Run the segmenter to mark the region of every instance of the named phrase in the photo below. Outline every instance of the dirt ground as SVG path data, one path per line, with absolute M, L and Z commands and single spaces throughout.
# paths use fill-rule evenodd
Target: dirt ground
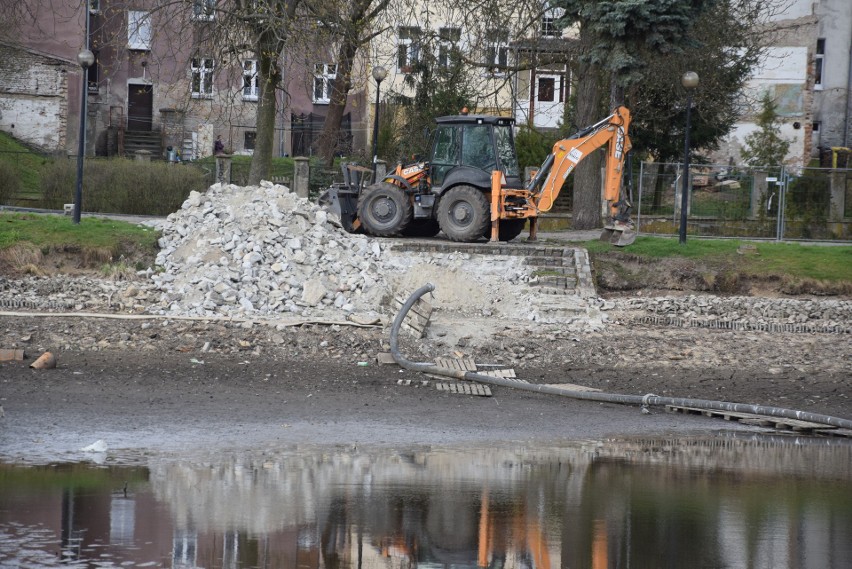
M 388 329 L 319 325 L 284 328 L 170 320 L 131 320 L 67 317 L 1 316 L 0 329 L 5 343 L 25 348 L 28 360 L 0 363 L 0 459 L 29 462 L 82 459 L 91 456 L 78 450 L 100 439 L 109 446 L 108 460 L 125 461 L 152 453 L 194 453 L 228 449 L 268 449 L 297 445 L 420 445 L 498 444 L 509 441 L 558 441 L 656 433 L 700 434 L 726 429 L 758 429 L 716 419 L 673 414 L 656 408 L 648 415 L 633 407 L 582 401 L 494 386 L 492 398 L 438 392 L 433 378 L 375 361 L 378 353 L 387 351 Z M 605 331 L 581 334 L 505 323 L 494 327 L 486 341 L 473 346 L 449 345 L 440 337 L 422 340 L 401 336 L 402 352 L 413 361 L 433 361 L 436 356 L 468 355 L 481 364 L 510 364 L 520 377 L 534 383 L 572 383 L 616 393 L 663 395 L 758 403 L 852 418 L 852 344 L 847 336 L 826 334 L 783 334 L 626 326 L 613 322 Z M 30 370 L 29 363 L 46 349 L 57 355 L 57 369 Z M 437 315 L 435 323 L 452 326 L 451 315 Z

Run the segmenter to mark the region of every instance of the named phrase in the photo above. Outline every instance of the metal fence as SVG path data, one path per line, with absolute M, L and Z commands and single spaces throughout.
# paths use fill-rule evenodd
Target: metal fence
M 687 227 L 688 235 L 783 240 L 811 240 L 852 241 L 852 169 L 790 168 L 765 169 L 726 165 L 696 165 L 690 168 L 688 183 Z M 681 196 L 683 185 L 683 164 L 642 162 L 638 192 L 634 199 L 636 226 L 641 234 L 677 235 L 679 229 Z

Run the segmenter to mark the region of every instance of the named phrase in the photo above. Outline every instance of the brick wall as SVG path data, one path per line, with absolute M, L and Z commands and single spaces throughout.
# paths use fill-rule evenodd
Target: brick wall
M 0 129 L 29 144 L 34 145 L 46 151 L 59 151 L 65 149 L 68 121 L 68 87 L 67 70 L 73 67 L 69 62 L 40 55 L 0 43 Z

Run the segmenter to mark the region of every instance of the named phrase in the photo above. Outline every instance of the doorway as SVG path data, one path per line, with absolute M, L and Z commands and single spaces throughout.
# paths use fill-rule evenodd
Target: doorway
M 153 88 L 151 85 L 139 84 L 130 84 L 128 87 L 128 112 L 127 129 L 131 131 L 151 131 L 153 118 Z

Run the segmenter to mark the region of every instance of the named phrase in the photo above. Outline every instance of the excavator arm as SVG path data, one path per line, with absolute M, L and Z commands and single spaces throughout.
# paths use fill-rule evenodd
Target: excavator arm
M 628 132 L 630 121 L 630 114 L 628 109 L 622 106 L 615 109 L 611 115 L 596 124 L 586 128 L 569 138 L 557 141 L 542 167 L 527 185 L 527 189 L 531 191 L 538 212 L 546 212 L 551 209 L 567 177 L 580 162 L 602 147 L 607 146 L 604 185 L 604 198 L 607 202 L 612 220 L 623 220 L 626 202 L 621 195 L 621 183 L 626 155 L 631 148 Z

